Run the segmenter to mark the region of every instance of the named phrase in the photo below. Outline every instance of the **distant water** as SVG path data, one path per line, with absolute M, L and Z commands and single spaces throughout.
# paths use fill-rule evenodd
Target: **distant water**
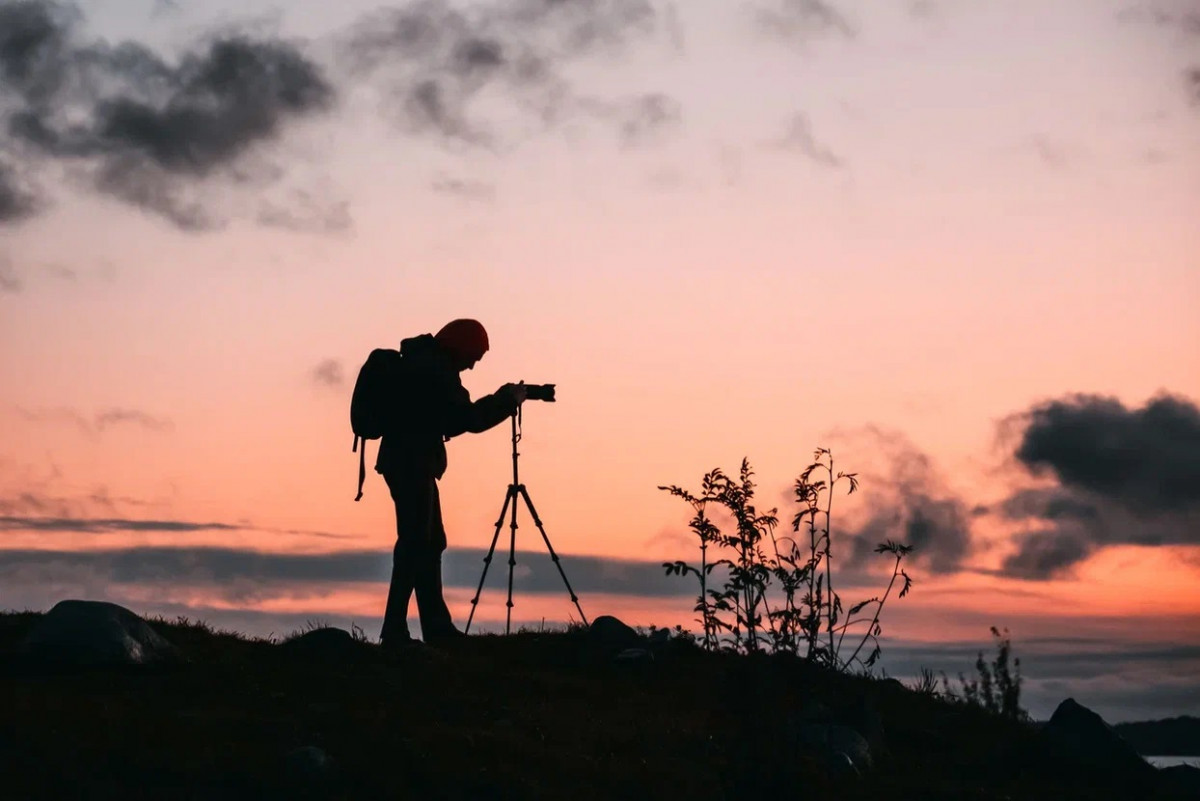
M 1153 765 L 1159 768 L 1177 765 L 1189 765 L 1195 767 L 1200 768 L 1200 756 L 1148 756 L 1144 758 Z

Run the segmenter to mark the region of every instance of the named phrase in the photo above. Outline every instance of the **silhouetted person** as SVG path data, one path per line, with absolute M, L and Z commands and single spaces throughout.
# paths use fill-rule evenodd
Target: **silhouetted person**
M 525 397 L 525 386 L 507 383 L 496 392 L 473 402 L 461 381 L 460 372 L 471 369 L 489 349 L 487 333 L 478 321 L 460 318 L 447 324 L 436 335 L 424 334 L 401 341 L 406 399 L 400 421 L 382 437 L 375 470 L 383 475 L 395 504 L 397 531 L 392 574 L 380 639 L 386 648 L 412 641 L 407 622 L 409 600 L 415 591 L 423 638 L 429 644 L 467 636 L 455 627 L 443 596 L 441 573 L 442 555 L 447 546 L 437 483 L 447 468 L 446 440 L 465 432 L 482 433 L 513 415 Z

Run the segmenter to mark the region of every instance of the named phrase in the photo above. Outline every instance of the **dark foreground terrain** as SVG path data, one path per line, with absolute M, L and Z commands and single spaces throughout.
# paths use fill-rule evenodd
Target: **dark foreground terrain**
M 658 646 L 653 658 L 619 659 L 588 630 L 479 637 L 447 649 L 414 648 L 396 655 L 348 638 L 335 648 L 254 641 L 194 624 L 151 621 L 188 659 L 184 665 L 153 669 L 34 671 L 16 660 L 17 646 L 39 614 L 0 614 L 0 798 L 177 799 L 339 798 L 350 799 L 741 799 L 1102 799 L 1185 798 L 1148 773 L 1062 759 L 1035 728 L 913 692 L 898 683 L 833 674 L 788 658 L 708 654 L 679 639 Z M 854 727 L 870 745 L 869 759 L 832 756 L 812 738 L 821 727 Z

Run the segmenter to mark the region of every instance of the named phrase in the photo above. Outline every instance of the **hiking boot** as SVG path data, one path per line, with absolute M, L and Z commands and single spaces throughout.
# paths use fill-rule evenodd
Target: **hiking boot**
M 381 650 L 386 654 L 395 654 L 408 652 L 414 650 L 419 650 L 425 646 L 422 642 L 410 636 L 406 635 L 401 637 L 391 637 L 381 641 L 380 646 Z
M 424 640 L 427 645 L 436 647 L 453 646 L 464 642 L 470 639 L 469 635 L 452 626 L 448 628 L 429 632 L 424 635 Z

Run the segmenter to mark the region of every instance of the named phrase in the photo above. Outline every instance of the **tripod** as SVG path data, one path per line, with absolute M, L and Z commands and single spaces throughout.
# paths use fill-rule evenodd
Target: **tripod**
M 531 500 L 526 487 L 519 482 L 517 442 L 521 439 L 520 425 L 521 407 L 512 415 L 512 481 L 508 486 L 503 506 L 496 524 L 494 536 L 484 561 L 484 567 L 475 596 L 471 601 L 472 607 L 464 631 L 468 633 L 506 515 L 510 513 L 510 546 L 506 621 L 505 634 L 510 634 L 512 609 L 514 605 L 512 598 L 517 525 L 517 497 L 523 499 L 542 537 L 550 556 L 561 575 L 571 600 L 575 605 L 585 625 L 587 621 L 555 551 Z

